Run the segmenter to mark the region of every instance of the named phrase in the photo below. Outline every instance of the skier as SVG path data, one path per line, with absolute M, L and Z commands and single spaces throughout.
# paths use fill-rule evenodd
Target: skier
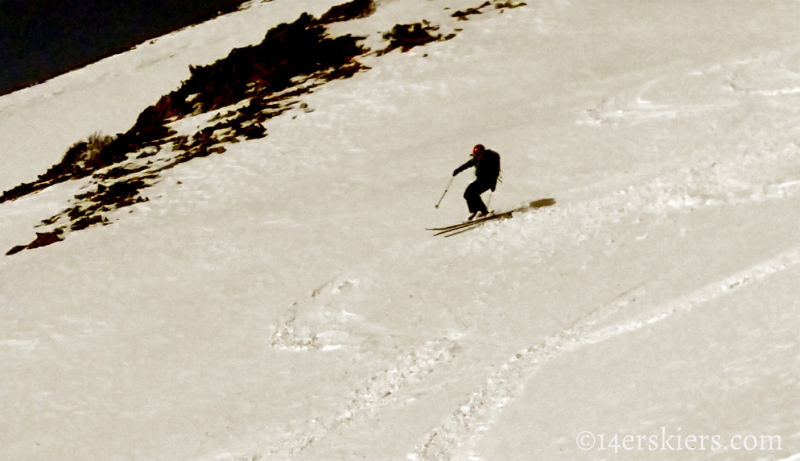
M 487 150 L 483 145 L 479 144 L 473 147 L 472 158 L 468 161 L 453 171 L 453 176 L 470 167 L 474 166 L 476 178 L 465 190 L 464 197 L 466 199 L 470 214 L 467 220 L 471 220 L 477 216 L 484 216 L 488 214 L 488 211 L 480 196 L 484 192 L 488 190 L 494 191 L 500 174 L 500 158 L 499 154 L 491 150 Z

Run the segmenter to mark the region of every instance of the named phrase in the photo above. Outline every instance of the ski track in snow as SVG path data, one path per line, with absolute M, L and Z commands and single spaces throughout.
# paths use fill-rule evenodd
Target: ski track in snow
M 629 91 L 625 91 L 602 101 L 595 107 L 585 110 L 582 117 L 575 122 L 579 125 L 637 124 L 660 119 L 675 119 L 681 117 L 696 117 L 732 108 L 742 104 L 742 96 L 760 96 L 768 98 L 796 95 L 800 93 L 800 73 L 796 70 L 800 61 L 800 49 L 756 58 L 742 59 L 732 62 L 711 65 L 685 72 L 680 72 L 650 80 Z M 685 104 L 686 92 L 690 92 L 693 104 Z M 681 101 L 673 101 L 675 94 L 680 95 Z M 682 87 L 685 91 L 674 91 Z
M 394 366 L 377 372 L 350 393 L 349 399 L 336 413 L 305 421 L 301 429 L 288 433 L 282 438 L 269 444 L 262 454 L 237 457 L 236 460 L 284 459 L 299 452 L 338 429 L 370 414 L 385 405 L 398 402 L 400 398 L 398 394 L 400 390 L 420 383 L 437 369 L 446 365 L 453 360 L 458 346 L 457 337 L 446 337 L 428 341 L 413 351 L 399 356 Z
M 486 246 L 529 245 L 534 242 L 542 259 L 567 241 L 581 242 L 592 238 L 610 223 L 619 222 L 624 216 L 650 213 L 661 216 L 697 208 L 758 202 L 792 196 L 800 182 L 790 181 L 764 186 L 747 180 L 753 164 L 758 163 L 762 168 L 785 168 L 788 160 L 797 157 L 799 146 L 791 145 L 782 149 L 747 151 L 732 160 L 704 171 L 688 167 L 595 199 L 570 203 L 560 209 L 534 210 L 508 222 L 491 224 L 476 232 L 468 243 L 466 251 L 482 251 Z M 445 421 L 427 433 L 422 444 L 407 456 L 411 459 L 438 460 L 472 458 L 464 451 L 474 446 L 481 434 L 488 431 L 502 409 L 518 397 L 526 382 L 541 367 L 554 357 L 634 331 L 669 318 L 675 313 L 692 309 L 800 263 L 800 249 L 793 250 L 707 286 L 669 303 L 647 309 L 648 313 L 615 325 L 591 329 L 599 323 L 625 308 L 625 303 L 604 306 L 590 312 L 575 322 L 573 326 L 515 354 Z M 444 337 L 426 342 L 415 350 L 397 357 L 395 364 L 375 374 L 351 392 L 350 399 L 334 414 L 306 421 L 302 427 L 269 445 L 262 454 L 238 459 L 284 458 L 296 454 L 354 421 L 372 414 L 386 404 L 398 402 L 397 391 L 416 385 L 453 359 L 459 337 Z M 339 277 L 311 291 L 308 302 L 311 306 L 295 306 L 288 319 L 274 327 L 270 345 L 279 349 L 299 351 L 327 351 L 353 346 L 347 322 L 358 317 L 343 310 L 335 312 L 328 309 L 326 301 L 361 284 L 363 280 Z M 552 234 L 552 227 L 559 228 L 558 238 L 543 239 L 542 235 Z
M 647 314 L 616 324 L 596 329 L 589 328 L 597 322 L 579 322 L 572 327 L 518 352 L 505 363 L 485 383 L 481 388 L 473 392 L 469 400 L 463 403 L 454 414 L 429 431 L 421 445 L 407 456 L 411 460 L 480 459 L 470 452 L 483 432 L 488 432 L 502 410 L 520 396 L 526 382 L 543 366 L 555 357 L 629 333 L 634 332 L 669 318 L 675 313 L 695 309 L 709 302 L 763 280 L 790 267 L 800 264 L 800 248 L 795 248 L 780 255 L 719 281 L 710 284 L 687 295 L 660 306 L 654 306 Z M 797 455 L 786 459 L 795 459 Z
M 349 398 L 335 411 L 316 418 L 308 419 L 296 429 L 271 442 L 259 453 L 233 458 L 237 460 L 283 459 L 296 454 L 341 428 L 374 412 L 382 406 L 400 401 L 399 391 L 419 384 L 435 371 L 448 365 L 455 357 L 461 335 L 457 333 L 452 333 L 436 339 L 429 340 L 415 349 L 398 355 L 390 365 L 375 373 L 350 392 Z M 355 289 L 365 281 L 340 276 L 312 290 L 307 300 L 293 305 L 285 321 L 274 326 L 270 343 L 272 347 L 289 352 L 330 351 L 346 348 L 357 348 L 357 343 L 374 329 L 384 336 L 387 332 L 377 326 L 366 324 L 359 316 L 340 309 L 339 313 L 329 307 L 339 295 Z
M 531 263 L 542 262 L 560 247 L 592 239 L 604 228 L 627 217 L 649 213 L 661 217 L 703 207 L 717 207 L 775 200 L 794 195 L 800 185 L 798 181 L 775 181 L 765 185 L 763 179 L 782 172 L 800 156 L 800 147 L 792 143 L 781 148 L 777 146 L 746 148 L 732 157 L 716 159 L 721 163 L 705 168 L 695 165 L 660 174 L 656 178 L 592 199 L 568 203 L 564 206 L 531 211 L 509 221 L 490 224 L 472 232 L 462 252 L 480 252 L 490 248 L 502 251 L 508 247 L 526 246 L 540 257 Z M 648 313 L 610 326 L 596 327 L 602 320 L 618 313 L 628 305 L 624 302 L 610 303 L 590 312 L 574 322 L 573 326 L 517 353 L 506 362 L 447 419 L 428 432 L 421 445 L 408 455 L 409 459 L 434 460 L 474 458 L 464 451 L 474 446 L 480 435 L 490 430 L 501 410 L 518 397 L 528 379 L 542 366 L 554 357 L 631 332 L 667 319 L 675 313 L 692 309 L 800 263 L 800 249 L 796 248 L 767 261 L 707 286 L 669 303 L 644 309 Z M 419 384 L 428 376 L 449 363 L 458 344 L 458 337 L 444 337 L 427 341 L 415 350 L 399 356 L 391 366 L 375 374 L 351 392 L 351 398 L 334 414 L 306 421 L 302 427 L 269 445 L 262 454 L 238 459 L 284 458 L 296 454 L 354 421 L 372 414 L 386 404 L 398 402 L 397 391 Z M 353 346 L 350 329 L 346 324 L 356 316 L 345 311 L 335 312 L 328 308 L 326 301 L 363 283 L 362 279 L 339 277 L 311 291 L 306 305 L 293 307 L 288 319 L 274 327 L 270 345 L 279 349 L 299 351 L 328 351 Z M 715 159 L 704 156 L 703 161 L 707 163 Z M 641 286 L 626 294 L 636 294 Z
M 655 215 L 662 218 L 676 212 L 684 212 L 703 207 L 733 206 L 785 198 L 796 193 L 800 182 L 786 177 L 788 168 L 797 168 L 800 149 L 796 141 L 765 141 L 763 135 L 755 146 L 737 146 L 735 155 L 703 152 L 702 161 L 661 173 L 656 177 L 595 199 L 564 203 L 561 207 L 524 214 L 521 218 L 487 226 L 474 232 L 468 251 L 480 251 L 487 246 L 497 250 L 508 246 L 535 245 L 542 259 L 553 254 L 562 244 L 592 239 L 606 226 L 628 216 Z M 786 269 L 800 264 L 800 246 L 667 303 L 646 308 L 645 312 L 609 326 L 597 326 L 627 306 L 624 302 L 611 307 L 607 305 L 592 311 L 575 322 L 572 326 L 514 354 L 447 418 L 428 432 L 420 443 L 407 457 L 414 460 L 480 459 L 473 451 L 482 435 L 490 430 L 503 409 L 520 397 L 526 383 L 553 358 L 636 331 L 670 318 L 673 314 L 698 308 L 707 303 L 763 280 Z M 627 97 L 628 103 L 606 111 L 601 123 L 626 121 L 635 124 L 654 118 L 699 115 L 704 112 L 733 106 L 736 102 L 682 107 L 653 103 L 644 97 L 664 79 L 657 79 L 645 84 L 635 97 Z M 792 95 L 800 74 L 778 71 L 780 89 L 767 91 L 748 89 L 745 93 L 763 96 Z M 730 81 L 739 81 L 742 68 L 725 76 Z M 731 84 L 731 89 L 741 93 L 742 89 Z M 594 117 L 598 112 L 587 111 L 590 117 Z M 786 460 L 800 459 L 796 454 Z M 715 82 L 724 76 L 716 74 Z
M 609 224 L 619 222 L 626 218 L 648 215 L 663 219 L 673 213 L 681 213 L 703 208 L 715 208 L 765 202 L 793 196 L 800 190 L 800 180 L 785 180 L 792 170 L 800 173 L 800 145 L 794 142 L 781 145 L 741 146 L 737 152 L 723 156 L 703 152 L 702 160 L 693 165 L 676 167 L 669 171 L 662 171 L 659 175 L 597 197 L 584 200 L 560 202 L 559 206 L 522 213 L 513 219 L 489 224 L 469 232 L 469 239 L 458 251 L 463 253 L 482 252 L 488 247 L 495 251 L 503 251 L 509 248 L 524 248 L 533 254 L 531 262 L 541 262 L 565 245 L 590 241 Z

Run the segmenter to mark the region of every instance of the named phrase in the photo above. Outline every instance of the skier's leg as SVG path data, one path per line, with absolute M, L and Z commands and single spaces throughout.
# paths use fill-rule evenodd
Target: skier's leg
M 488 211 L 480 195 L 487 190 L 491 188 L 490 186 L 480 181 L 476 180 L 468 186 L 464 194 L 464 198 L 466 199 L 470 213 L 483 212 L 485 215 Z
M 473 214 L 479 211 L 480 207 L 476 205 L 476 195 L 478 200 L 480 200 L 479 194 L 476 194 L 476 188 L 477 180 L 469 185 L 466 189 L 464 193 L 464 197 L 467 203 L 468 207 L 470 213 Z

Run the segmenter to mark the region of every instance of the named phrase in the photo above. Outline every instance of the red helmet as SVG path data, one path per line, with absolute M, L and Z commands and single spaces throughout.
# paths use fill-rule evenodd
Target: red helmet
M 482 144 L 478 144 L 473 148 L 472 155 L 473 156 L 480 156 L 484 154 L 485 148 Z

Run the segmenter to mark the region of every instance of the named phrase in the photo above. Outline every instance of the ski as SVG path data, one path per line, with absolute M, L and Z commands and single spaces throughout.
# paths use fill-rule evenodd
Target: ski
M 488 221 L 511 218 L 515 212 L 523 212 L 551 206 L 556 203 L 555 199 L 549 198 L 533 201 L 527 204 L 511 210 L 498 213 L 493 213 L 471 221 L 466 221 L 448 226 L 433 228 L 426 228 L 426 230 L 434 231 L 434 236 L 442 235 L 448 237 L 465 232 L 479 226 Z
M 474 224 L 483 222 L 487 220 L 490 220 L 498 216 L 507 214 L 511 212 L 504 212 L 499 214 L 489 214 L 485 216 L 469 221 L 465 221 L 453 225 L 435 228 L 426 228 L 426 230 L 435 231 L 445 231 L 457 229 L 462 227 L 466 227 Z
M 433 234 L 434 236 L 443 235 L 447 237 L 461 233 L 483 225 L 484 224 L 489 221 L 507 219 L 513 217 L 513 212 L 506 212 L 489 216 L 447 229 L 441 230 Z
M 481 224 L 479 224 L 474 226 L 462 228 L 451 232 L 444 235 L 444 238 L 452 237 L 453 236 L 466 232 L 475 228 L 480 227 Z

